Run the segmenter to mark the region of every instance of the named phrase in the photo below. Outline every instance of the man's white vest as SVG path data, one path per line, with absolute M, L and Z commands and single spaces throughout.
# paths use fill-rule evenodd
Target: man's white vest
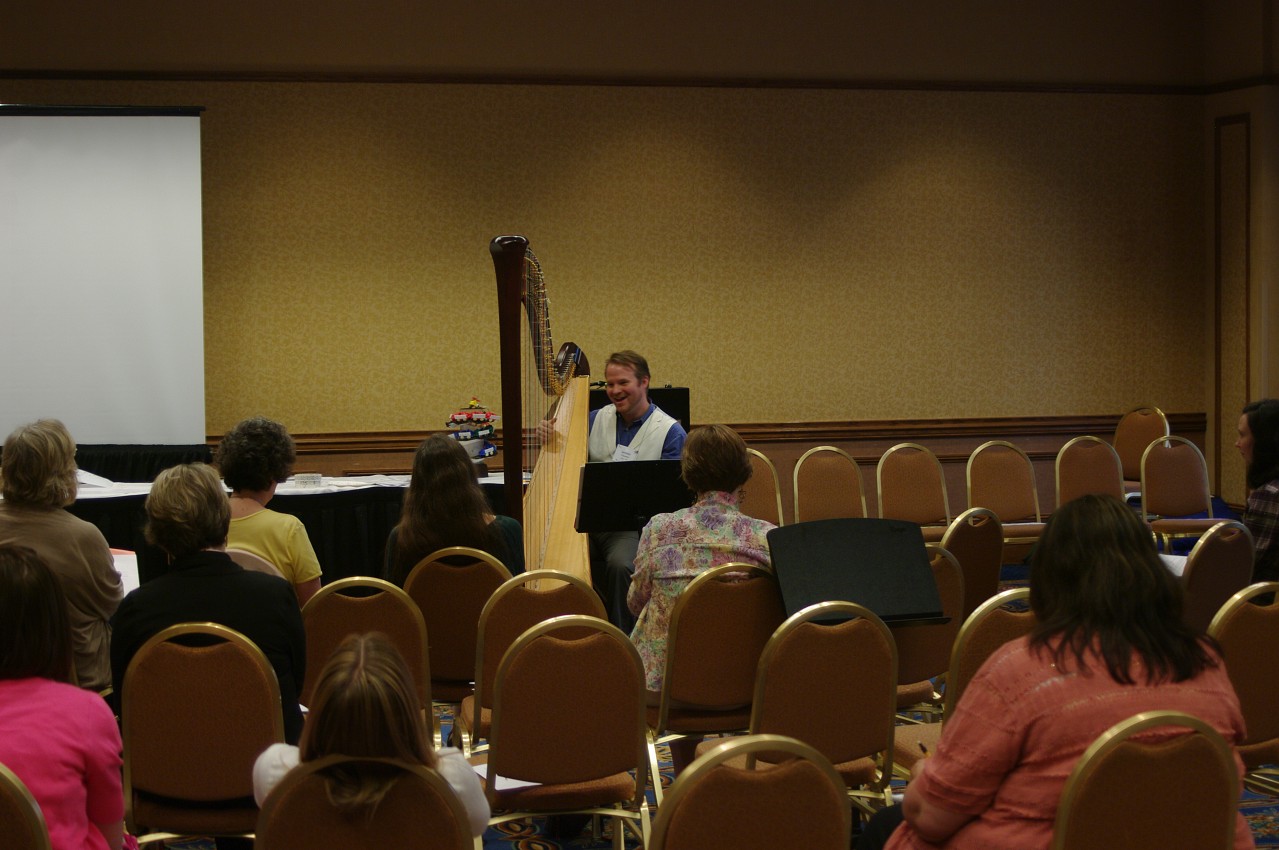
M 636 453 L 636 460 L 660 460 L 663 446 L 668 430 L 677 421 L 654 405 L 652 412 L 629 445 Z M 588 458 L 590 462 L 612 461 L 617 445 L 617 413 L 614 405 L 610 404 L 597 411 L 589 436 L 588 449 Z

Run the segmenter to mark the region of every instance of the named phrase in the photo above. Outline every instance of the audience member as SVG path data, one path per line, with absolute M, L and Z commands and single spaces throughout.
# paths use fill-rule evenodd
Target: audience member
M 1264 399 L 1249 403 L 1244 408 L 1238 424 L 1238 439 L 1236 443 L 1246 465 L 1246 483 L 1250 490 L 1243 520 L 1254 538 L 1255 554 L 1253 582 L 1279 581 L 1279 399 Z
M 739 509 L 740 491 L 753 474 L 745 442 L 736 432 L 724 425 L 710 425 L 694 429 L 683 446 L 680 475 L 697 497 L 692 507 L 653 517 L 641 534 L 627 600 L 630 611 L 639 616 L 631 637 L 644 663 L 647 687 L 655 701 L 662 688 L 670 616 L 680 592 L 699 574 L 726 563 L 739 562 L 769 566 L 770 559 L 766 535 L 773 524 L 743 515 Z M 697 740 L 681 739 L 672 743 L 672 755 L 677 771 L 691 760 Z
M 391 532 L 387 543 L 384 569 L 388 580 L 402 587 L 414 566 L 425 557 L 440 549 L 452 546 L 465 546 L 487 552 L 500 560 L 512 574 L 523 573 L 525 566 L 522 529 L 518 521 L 510 517 L 493 513 L 478 482 L 474 463 L 461 445 L 449 436 L 441 434 L 425 438 L 415 453 L 410 485 L 404 497 L 400 522 Z
M 260 806 L 275 785 L 298 764 L 332 755 L 379 757 L 426 765 L 438 771 L 458 795 L 468 812 L 472 835 L 479 836 L 485 831 L 490 813 L 478 776 L 456 747 L 434 751 L 407 665 L 393 645 L 380 634 L 350 635 L 327 661 L 320 675 L 301 748 L 282 744 L 273 745 L 260 755 L 254 767 L 254 794 Z M 344 811 L 374 811 L 397 778 L 399 772 L 389 767 L 364 766 L 357 769 L 334 770 L 326 776 L 329 802 Z
M 70 684 L 72 677 L 71 625 L 61 583 L 33 548 L 5 545 L 0 547 L 0 761 L 22 780 L 41 808 L 53 850 L 120 850 L 123 838 L 124 803 L 121 778 L 121 739 L 112 712 L 100 696 Z
M 109 648 L 110 638 L 109 621 L 124 592 L 107 543 L 99 529 L 63 509 L 77 498 L 75 444 L 61 421 L 47 419 L 19 427 L 7 437 L 0 463 L 0 545 L 15 544 L 32 547 L 58 578 L 67 604 L 78 685 L 98 691 L 110 686 Z
M 111 647 L 111 667 L 117 700 L 121 694 L 125 671 L 134 654 L 147 639 L 168 626 L 189 622 L 214 622 L 241 632 L 262 650 L 274 669 L 281 691 L 286 740 L 297 742 L 303 722 L 297 696 L 305 669 L 305 640 L 300 611 L 292 588 L 282 578 L 242 569 L 225 552 L 230 513 L 227 497 L 213 468 L 203 464 L 184 464 L 162 471 L 155 481 L 145 503 L 147 540 L 162 549 L 170 559 L 170 570 L 128 594 L 116 612 Z
M 231 521 L 227 544 L 232 548 L 246 550 L 263 558 L 275 566 L 293 586 L 300 606 L 319 590 L 321 583 L 321 568 L 305 527 L 297 517 L 267 509 L 279 484 L 287 480 L 292 471 L 296 456 L 295 444 L 282 424 L 263 417 L 254 417 L 240 422 L 221 439 L 214 462 L 230 489 Z
M 1236 746 L 1245 738 L 1240 705 L 1215 646 L 1181 621 L 1181 588 L 1157 555 L 1148 529 L 1127 506 L 1110 496 L 1084 496 L 1061 507 L 1051 516 L 1031 561 L 1031 606 L 1040 621 L 1029 637 L 1012 641 L 995 652 L 975 675 L 946 724 L 936 754 L 917 763 L 902 806 L 885 809 L 871 821 L 857 848 L 967 848 L 988 847 L 1049 848 L 1063 783 L 1086 748 L 1108 727 L 1146 710 L 1179 710 L 1200 717 Z M 1241 815 L 1237 815 L 1235 848 L 1253 848 L 1253 834 Z

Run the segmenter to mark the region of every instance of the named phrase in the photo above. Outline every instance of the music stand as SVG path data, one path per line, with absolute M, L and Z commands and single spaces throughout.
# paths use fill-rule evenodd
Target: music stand
M 920 527 L 914 523 L 888 519 L 848 518 L 803 522 L 774 529 L 767 534 L 773 568 L 777 576 L 788 616 L 810 605 L 826 601 L 850 601 L 864 605 L 891 626 L 946 622 Z
M 581 472 L 578 506 L 575 527 L 578 532 L 599 532 L 632 531 L 642 529 L 652 516 L 689 507 L 695 498 L 680 477 L 680 460 L 657 460 L 652 461 L 600 462 L 583 464 Z

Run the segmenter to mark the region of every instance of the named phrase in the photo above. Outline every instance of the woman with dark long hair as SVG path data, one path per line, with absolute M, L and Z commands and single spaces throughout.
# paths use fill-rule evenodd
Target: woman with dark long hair
M 1097 737 L 1113 725 L 1145 710 L 1180 710 L 1202 718 L 1234 746 L 1244 739 L 1245 729 L 1239 703 L 1217 651 L 1208 639 L 1182 622 L 1182 589 L 1157 555 L 1149 530 L 1127 506 L 1110 496 L 1085 496 L 1061 507 L 1051 516 L 1031 561 L 1031 605 L 1039 623 L 1028 637 L 1010 642 L 992 654 L 968 686 L 945 727 L 936 754 L 917 763 L 903 803 L 876 816 L 858 847 L 921 848 L 1050 847 L 1058 800 L 1074 764 Z M 1237 815 L 1235 848 L 1254 847 L 1252 834 L 1242 815 Z M 894 818 L 905 820 L 881 843 Z
M 1255 554 L 1253 582 L 1279 580 L 1279 399 L 1263 399 L 1244 406 L 1238 425 L 1238 439 L 1235 445 L 1240 451 L 1246 465 L 1246 481 L 1250 491 L 1242 521 L 1254 537 Z
M 478 482 L 473 461 L 459 443 L 446 435 L 433 435 L 422 442 L 415 453 L 410 486 L 404 497 L 400 523 L 392 530 L 386 547 L 385 572 L 388 579 L 401 587 L 414 566 L 426 556 L 440 549 L 453 546 L 464 546 L 484 551 L 499 559 L 513 575 L 525 569 L 521 526 L 513 518 L 493 513 Z

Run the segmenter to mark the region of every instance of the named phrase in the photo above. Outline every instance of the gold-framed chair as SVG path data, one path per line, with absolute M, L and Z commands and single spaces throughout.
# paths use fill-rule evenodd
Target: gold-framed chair
M 4 764 L 0 764 L 0 836 L 4 836 L 4 846 L 10 850 L 52 850 L 46 823 L 40 806 L 21 779 Z
M 672 609 L 667 636 L 667 652 L 659 704 L 647 708 L 649 733 L 648 752 L 657 806 L 662 806 L 663 792 L 659 778 L 656 744 L 691 735 L 698 736 L 745 732 L 749 728 L 758 662 L 764 646 L 787 617 L 777 580 L 771 568 L 734 562 L 700 573 L 680 594 Z
M 1234 847 L 1240 789 L 1237 768 L 1229 745 L 1216 730 L 1195 716 L 1175 711 L 1142 712 L 1107 729 L 1084 753 L 1064 785 L 1054 824 L 1052 850 L 1091 850 L 1097 846 L 1122 847 L 1192 848 L 1196 850 L 1229 850 Z M 1171 729 L 1186 730 L 1170 737 Z
M 659 809 L 648 850 L 773 850 L 777 848 L 801 847 L 807 850 L 847 850 L 852 819 L 841 777 L 819 751 L 795 739 L 777 735 L 749 735 L 725 740 L 700 757 L 675 781 L 666 800 Z
M 275 564 L 251 551 L 241 549 L 227 548 L 226 553 L 233 561 L 246 570 L 260 572 L 282 578 L 283 574 Z
M 131 660 L 123 679 L 121 721 L 124 758 L 123 775 L 127 828 L 141 844 L 188 835 L 253 837 L 258 811 L 253 798 L 252 771 L 257 756 L 270 745 L 285 741 L 280 689 L 273 669 L 261 650 L 243 634 L 215 623 L 184 623 L 165 628 L 143 643 Z
M 1003 527 L 1006 551 L 1003 560 L 1016 556 L 1009 549 L 1023 553 L 1040 537 L 1044 527 L 1033 463 L 1022 449 L 1008 441 L 992 440 L 979 445 L 969 456 L 966 469 L 967 494 L 969 507 L 986 507 L 998 517 Z
M 890 626 L 897 650 L 898 674 L 897 705 L 903 721 L 914 722 L 906 715 L 919 714 L 934 716 L 942 712 L 942 696 L 936 689 L 934 680 L 946 675 L 954 641 L 963 621 L 964 587 L 962 567 L 952 554 L 937 544 L 927 544 L 931 567 L 946 621 L 941 623 L 922 623 Z
M 554 570 L 536 570 L 519 574 L 504 582 L 491 596 L 480 613 L 474 672 L 475 693 L 464 698 L 455 719 L 452 740 L 466 755 L 485 750 L 488 746 L 477 746 L 475 742 L 488 737 L 491 726 L 496 671 L 507 649 L 529 628 L 557 616 L 582 615 L 607 620 L 607 615 L 599 595 L 586 581 L 570 574 Z
M 1185 592 L 1183 618 L 1189 626 L 1206 632 L 1214 616 L 1233 595 L 1248 586 L 1251 581 L 1255 554 L 1253 538 L 1248 529 L 1238 521 L 1224 520 L 1217 523 L 1197 541 L 1188 556 L 1181 577 L 1181 582 Z
M 750 735 L 782 735 L 804 741 L 829 760 L 847 788 L 850 800 L 867 815 L 892 802 L 890 786 L 897 701 L 897 654 L 892 634 L 883 621 L 866 607 L 852 602 L 830 601 L 812 605 L 790 616 L 774 633 L 762 651 L 758 665 L 750 726 Z M 698 748 L 699 755 L 710 748 L 708 741 Z
M 890 447 L 881 457 L 876 466 L 876 483 L 879 517 L 909 521 L 920 525 L 926 542 L 939 542 L 953 519 L 943 470 L 940 462 L 931 450 L 919 443 L 903 442 Z
M 824 445 L 811 448 L 801 455 L 795 466 L 793 476 L 793 514 L 795 522 L 837 518 L 860 518 L 868 516 L 866 499 L 861 472 L 856 460 L 846 451 L 834 446 Z
M 1096 436 L 1078 436 L 1066 442 L 1058 452 L 1055 462 L 1056 507 L 1059 507 L 1082 496 L 1091 494 L 1108 495 L 1123 500 L 1125 496 L 1123 466 L 1118 454 L 1110 444 Z
M 1270 796 L 1279 796 L 1279 770 L 1265 765 L 1279 765 L 1279 688 L 1274 687 L 1279 674 L 1279 657 L 1274 649 L 1279 643 L 1279 581 L 1252 584 L 1233 595 L 1213 618 L 1207 633 L 1220 645 L 1230 680 L 1239 699 L 1247 731 L 1247 740 L 1237 748 L 1246 769 L 1244 783 L 1248 788 Z
M 506 651 L 496 673 L 485 792 L 493 812 L 489 825 L 540 815 L 577 813 L 613 818 L 613 847 L 622 850 L 624 826 L 629 824 L 645 846 L 651 827 L 646 792 L 648 777 L 645 712 L 645 676 L 642 661 L 628 637 L 610 623 L 595 617 L 573 615 L 552 618 L 525 631 Z M 500 778 L 536 784 L 502 788 Z
M 741 511 L 748 516 L 766 521 L 778 526 L 784 525 L 780 480 L 773 461 L 757 449 L 749 448 L 747 450 L 753 472 L 751 477 L 742 489 Z
M 1219 520 L 1214 519 L 1206 461 L 1200 449 L 1189 439 L 1175 435 L 1157 438 L 1146 447 L 1141 460 L 1141 500 L 1143 515 L 1166 552 L 1170 551 L 1173 538 L 1200 537 Z M 1206 513 L 1208 518 L 1192 518 L 1188 515 Z
M 331 847 L 347 850 L 382 850 L 388 848 L 411 850 L 473 850 L 475 845 L 464 805 L 445 779 L 427 767 L 391 759 L 334 755 L 301 764 L 289 771 L 263 802 L 256 824 L 255 850 L 314 850 Z M 399 771 L 401 775 L 378 804 L 375 817 L 352 817 L 332 806 L 326 788 L 325 771 L 338 768 L 357 769 L 361 767 Z
M 406 579 L 404 589 L 418 606 L 424 618 L 430 639 L 428 656 L 431 675 L 431 692 L 435 700 L 456 705 L 473 692 L 473 678 L 479 615 L 492 593 L 512 576 L 502 562 L 488 553 L 468 547 L 448 547 L 427 555 L 414 566 Z
M 949 661 L 941 720 L 922 724 L 903 724 L 896 729 L 894 765 L 901 776 L 908 776 L 915 763 L 922 756 L 921 743 L 931 752 L 935 752 L 945 720 L 952 714 L 966 686 L 987 659 L 1000 647 L 1010 641 L 1029 634 L 1038 620 L 1028 606 L 1029 588 L 1022 587 L 1004 591 L 988 599 L 966 618 L 955 639 Z
M 1122 416 L 1117 424 L 1113 438 L 1113 446 L 1120 459 L 1125 493 L 1141 489 L 1141 461 L 1144 450 L 1153 441 L 1171 434 L 1169 422 L 1163 411 L 1156 406 L 1142 405 L 1128 411 Z
M 964 600 L 962 615 L 965 619 L 985 601 L 997 593 L 1003 561 L 1004 537 L 1002 526 L 997 516 L 989 509 L 977 507 L 965 511 L 950 524 L 942 538 L 941 546 L 953 555 L 962 566 L 964 585 Z
M 310 706 L 318 679 L 330 656 L 350 634 L 376 632 L 384 633 L 404 659 L 413 677 L 420 704 L 428 715 L 436 746 L 441 743 L 439 725 L 432 710 L 431 675 L 428 651 L 428 632 L 423 616 L 418 606 L 405 591 L 382 579 L 358 576 L 341 579 L 324 586 L 302 607 L 302 618 L 306 635 L 306 673 L 301 690 L 300 702 Z

